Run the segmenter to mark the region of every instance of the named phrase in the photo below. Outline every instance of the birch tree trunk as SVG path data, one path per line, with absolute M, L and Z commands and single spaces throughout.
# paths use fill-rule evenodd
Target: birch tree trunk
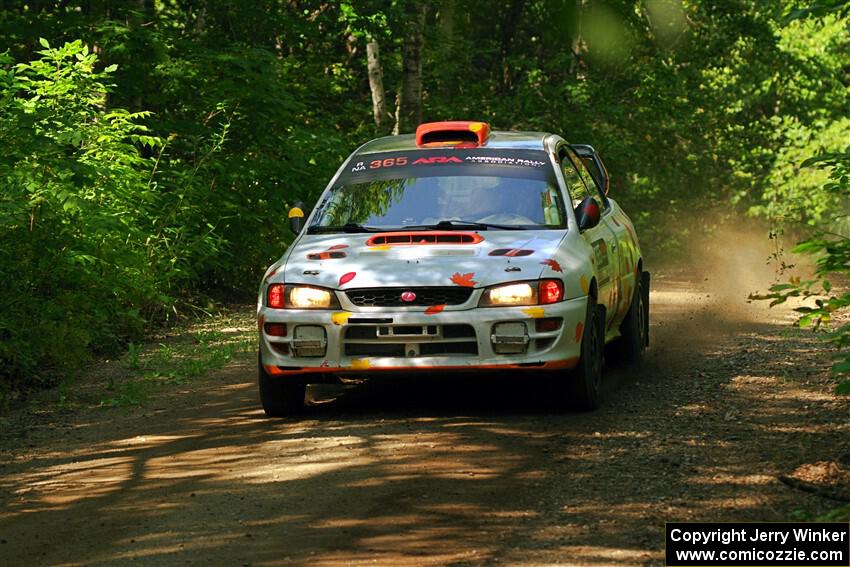
M 423 32 L 425 23 L 427 4 L 422 1 L 408 1 L 406 8 L 407 27 L 402 50 L 402 82 L 397 111 L 397 119 L 394 133 L 412 132 L 421 121 L 422 115 L 422 58 Z
M 392 117 L 387 112 L 385 94 L 379 48 L 379 44 L 374 38 L 370 38 L 367 44 L 367 64 L 369 83 L 371 92 L 373 111 L 373 116 L 377 134 L 382 135 L 389 131 L 389 121 Z

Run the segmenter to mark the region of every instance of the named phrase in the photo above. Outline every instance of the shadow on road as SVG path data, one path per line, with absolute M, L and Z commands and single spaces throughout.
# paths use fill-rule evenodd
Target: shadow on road
M 835 426 L 847 412 L 817 381 L 812 350 L 805 337 L 786 337 L 778 326 L 720 314 L 710 299 L 667 281 L 656 301 L 652 351 L 642 370 L 616 369 L 608 375 L 608 401 L 601 410 L 585 414 L 551 413 L 539 377 L 497 376 L 375 382 L 293 420 L 265 420 L 256 399 L 253 364 L 246 360 L 131 415 L 112 410 L 91 414 L 65 438 L 3 462 L 0 564 L 113 565 L 132 560 L 145 565 L 209 564 L 248 565 L 355 565 L 375 562 L 394 565 L 587 564 L 660 564 L 665 520 L 787 520 L 794 509 L 824 507 L 816 497 L 790 491 L 775 481 L 774 476 L 847 440 L 847 426 Z M 784 354 L 788 345 L 799 350 L 790 357 Z

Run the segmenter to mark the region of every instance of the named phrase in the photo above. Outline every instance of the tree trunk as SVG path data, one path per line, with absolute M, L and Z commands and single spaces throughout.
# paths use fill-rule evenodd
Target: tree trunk
M 574 76 L 577 80 L 583 80 L 585 77 L 585 66 L 583 54 L 587 51 L 587 46 L 582 34 L 582 22 L 583 12 L 585 4 L 585 0 L 580 0 L 576 14 L 576 28 L 575 35 L 571 43 L 571 55 L 570 74 Z
M 374 38 L 370 38 L 367 44 L 367 63 L 369 83 L 372 97 L 373 114 L 376 130 L 379 135 L 383 135 L 389 131 L 389 121 L 392 117 L 387 112 L 386 107 L 386 103 L 379 49 L 379 44 Z
M 525 5 L 525 0 L 513 0 L 507 4 L 501 27 L 501 51 L 502 75 L 501 92 L 508 93 L 512 88 L 514 80 L 512 69 L 508 60 L 513 51 L 513 42 L 518 29 Z
M 412 132 L 421 121 L 422 115 L 422 57 L 423 35 L 427 6 L 424 1 L 407 1 L 406 12 L 407 26 L 402 51 L 402 82 L 397 111 L 397 119 L 394 133 Z
M 154 4 L 153 0 L 135 0 L 135 10 L 132 11 L 129 20 L 132 27 L 141 36 L 146 35 L 142 30 L 143 27 L 150 24 L 154 21 Z M 136 91 L 132 98 L 130 105 L 131 109 L 138 112 L 144 110 L 144 99 L 141 91 L 144 89 L 143 84 L 138 84 L 133 87 Z M 146 40 L 143 40 L 144 44 L 148 44 Z
M 457 0 L 443 0 L 440 4 L 438 22 L 438 28 L 441 46 L 446 45 L 453 47 L 455 28 L 455 20 L 456 16 Z

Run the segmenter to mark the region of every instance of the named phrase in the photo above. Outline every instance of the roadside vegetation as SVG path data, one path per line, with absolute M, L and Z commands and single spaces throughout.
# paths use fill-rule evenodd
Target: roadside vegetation
M 221 330 L 227 324 L 217 320 L 214 324 L 210 323 L 191 325 L 175 340 L 145 344 L 130 343 L 127 354 L 120 365 L 109 376 L 99 401 L 100 405 L 106 407 L 142 405 L 157 389 L 172 385 L 181 386 L 191 384 L 191 380 L 223 367 L 236 358 L 249 354 L 255 354 L 256 344 L 252 325 Z
M 140 342 L 130 342 L 125 352 L 113 358 L 101 357 L 97 363 L 63 379 L 54 391 L 33 393 L 31 397 L 31 412 L 44 415 L 76 409 L 128 407 L 145 406 L 162 393 L 196 388 L 196 380 L 235 361 L 253 361 L 256 355 L 255 327 L 250 312 L 239 306 L 224 307 L 207 317 L 181 320 L 175 325 L 159 329 Z
M 657 260 L 683 254 L 693 239 L 710 239 L 721 222 L 746 223 L 761 217 L 783 243 L 776 246 L 816 254 L 817 278 L 780 285 L 767 294 L 774 300 L 813 294 L 800 322 L 824 329 L 850 301 L 845 285 L 849 269 L 850 157 L 850 19 L 845 1 L 710 2 L 701 0 L 489 1 L 236 2 L 139 0 L 90 2 L 5 2 L 0 9 L 0 273 L 0 407 L 32 390 L 59 385 L 73 390 L 75 372 L 94 356 L 127 356 L 135 381 L 112 385 L 105 405 L 137 404 L 152 383 L 177 382 L 248 347 L 239 339 L 225 347 L 199 334 L 188 352 L 137 351 L 147 333 L 181 318 L 203 313 L 209 302 L 250 298 L 263 271 L 291 239 L 283 221 L 289 203 L 312 203 L 344 157 L 362 141 L 380 134 L 411 131 L 420 120 L 479 119 L 495 127 L 562 132 L 571 141 L 592 143 L 607 159 L 615 197 L 633 212 L 646 248 Z M 824 332 L 830 349 L 845 353 L 834 367 L 841 391 L 848 391 L 850 326 Z

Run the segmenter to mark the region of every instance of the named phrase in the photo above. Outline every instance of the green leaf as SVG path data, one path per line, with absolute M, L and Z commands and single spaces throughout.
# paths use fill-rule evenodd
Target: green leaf
M 39 41 L 40 45 L 45 48 L 49 49 L 50 48 L 50 44 L 49 43 L 45 38 L 41 37 L 40 36 Z
M 804 253 L 808 254 L 820 251 L 826 246 L 826 241 L 819 239 L 814 239 L 801 242 L 792 248 L 791 251 L 794 253 Z
M 108 66 L 104 69 L 105 74 L 106 73 L 111 73 L 117 70 L 118 66 L 117 64 L 112 64 Z

